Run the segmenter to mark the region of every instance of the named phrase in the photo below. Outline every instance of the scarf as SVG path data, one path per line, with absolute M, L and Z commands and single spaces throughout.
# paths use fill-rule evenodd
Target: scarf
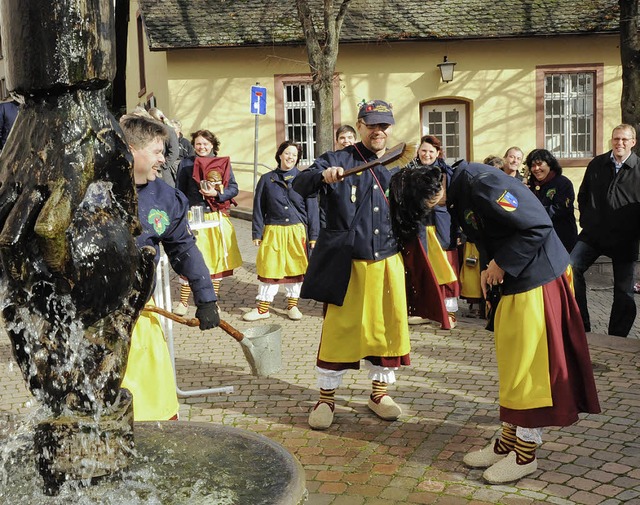
M 228 184 L 231 174 L 231 166 L 229 157 L 202 157 L 196 156 L 194 160 L 194 166 L 192 176 L 199 188 L 202 180 L 213 181 L 221 181 L 223 187 L 221 192 L 216 186 L 216 189 L 221 195 Z M 223 211 L 226 215 L 231 203 L 235 206 L 237 205 L 234 199 L 220 202 L 213 198 L 206 197 L 205 200 L 212 211 Z

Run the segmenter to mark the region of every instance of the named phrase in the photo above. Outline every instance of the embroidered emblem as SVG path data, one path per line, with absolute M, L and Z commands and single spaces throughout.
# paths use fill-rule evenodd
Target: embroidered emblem
M 512 194 L 505 190 L 504 192 L 498 200 L 496 200 L 496 203 L 505 210 L 509 212 L 512 212 L 517 209 L 518 205 L 518 201 Z
M 475 214 L 472 210 L 468 209 L 464 211 L 464 218 L 466 223 L 471 226 L 474 230 L 479 230 L 477 219 L 476 215 Z
M 554 188 L 550 189 L 546 192 L 546 197 L 550 199 L 554 199 L 553 198 L 557 192 L 558 191 Z
M 150 209 L 147 220 L 149 224 L 151 224 L 158 235 L 162 235 L 166 230 L 167 226 L 171 223 L 166 212 L 162 210 L 156 209 Z

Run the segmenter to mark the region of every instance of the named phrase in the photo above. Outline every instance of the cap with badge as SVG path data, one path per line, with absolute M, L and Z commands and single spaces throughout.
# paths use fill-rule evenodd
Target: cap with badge
M 358 119 L 362 119 L 364 123 L 368 125 L 379 124 L 395 124 L 395 122 L 392 111 L 392 106 L 386 102 L 381 100 L 374 100 L 363 103 L 361 106 L 358 113 Z

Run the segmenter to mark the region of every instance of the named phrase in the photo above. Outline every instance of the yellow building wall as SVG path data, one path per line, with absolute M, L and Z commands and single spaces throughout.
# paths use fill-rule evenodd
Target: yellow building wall
M 132 111 L 136 105 L 143 105 L 149 100 L 151 96 L 155 97 L 158 108 L 162 103 L 167 109 L 170 103 L 167 72 L 167 55 L 163 52 L 150 52 L 147 40 L 146 33 L 143 33 L 144 63 L 146 80 L 144 90 L 140 86 L 140 68 L 138 52 L 138 26 L 137 19 L 139 11 L 138 2 L 132 1 L 130 5 L 130 19 L 128 28 L 126 74 L 126 94 L 127 112 Z M 170 111 L 162 109 L 164 113 L 170 117 Z
M 536 147 L 536 65 L 604 65 L 603 99 L 603 127 L 598 130 L 604 150 L 608 149 L 611 129 L 620 122 L 621 68 L 617 36 L 589 36 L 529 40 L 523 39 L 501 40 L 341 45 L 336 71 L 340 74 L 340 103 L 341 123 L 355 124 L 358 103 L 365 99 L 381 98 L 393 103 L 396 121 L 390 145 L 400 142 L 416 143 L 421 135 L 420 102 L 441 98 L 458 98 L 470 101 L 470 159 L 479 161 L 490 154 L 502 155 L 507 147 L 518 144 L 526 154 Z M 190 49 L 147 53 L 147 90 L 156 96 L 158 105 L 168 116 L 182 121 L 184 135 L 201 128 L 211 129 L 221 140 L 221 154 L 231 156 L 241 190 L 252 191 L 253 167 L 238 162 L 252 163 L 254 155 L 255 117 L 250 112 L 250 87 L 258 82 L 267 89 L 267 114 L 259 118 L 258 162 L 271 168 L 275 166 L 274 154 L 277 147 L 274 95 L 274 75 L 309 73 L 306 50 L 300 47 Z M 445 54 L 456 63 L 454 81 L 442 84 L 437 66 Z M 137 40 L 135 32 L 130 35 L 128 86 L 137 83 L 137 54 L 131 51 L 131 42 Z M 582 178 L 584 167 L 571 167 L 564 170 L 577 189 Z M 130 89 L 131 104 L 138 103 L 137 90 Z M 260 166 L 260 174 L 268 169 Z

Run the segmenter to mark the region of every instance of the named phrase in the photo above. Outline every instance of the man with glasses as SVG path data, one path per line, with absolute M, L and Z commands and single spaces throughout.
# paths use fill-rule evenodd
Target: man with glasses
M 622 124 L 613 129 L 611 142 L 612 150 L 596 157 L 589 163 L 578 193 L 578 201 L 582 231 L 578 237 L 578 241 L 571 253 L 571 264 L 573 268 L 575 296 L 578 303 L 586 332 L 591 331 L 584 274 L 600 255 L 608 256 L 612 261 L 614 284 L 614 296 L 608 328 L 609 335 L 626 337 L 634 323 L 636 312 L 633 287 L 635 262 L 638 258 L 639 241 L 637 237 L 632 231 L 635 217 L 631 215 L 632 208 L 624 207 L 614 211 L 607 200 L 607 195 L 633 187 L 638 184 L 640 173 L 640 161 L 632 149 L 636 143 L 636 131 L 632 125 Z
M 335 392 L 347 370 L 360 368 L 360 362 L 363 358 L 373 385 L 367 405 L 381 420 L 394 421 L 401 415 L 402 409 L 387 393 L 387 385 L 395 383 L 395 370 L 409 363 L 410 344 L 407 317 L 408 313 L 403 260 L 399 251 L 399 243 L 391 225 L 389 202 L 386 194 L 393 171 L 379 165 L 343 178 L 344 171 L 375 160 L 384 155 L 394 122 L 391 106 L 382 100 L 374 100 L 361 105 L 356 126 L 361 141 L 338 151 L 330 151 L 318 157 L 312 166 L 298 175 L 293 183 L 293 189 L 306 197 L 319 192 L 321 205 L 326 213 L 326 227 L 321 230 L 303 285 L 301 296 L 325 302 L 325 315 L 316 366 L 320 396 L 309 417 L 309 425 L 314 429 L 328 429 L 334 420 Z M 427 205 L 433 206 L 441 197 L 442 187 L 437 179 L 429 193 L 424 195 L 425 200 L 436 199 Z M 345 260 L 328 267 L 335 257 Z M 351 237 L 349 245 L 342 239 Z

